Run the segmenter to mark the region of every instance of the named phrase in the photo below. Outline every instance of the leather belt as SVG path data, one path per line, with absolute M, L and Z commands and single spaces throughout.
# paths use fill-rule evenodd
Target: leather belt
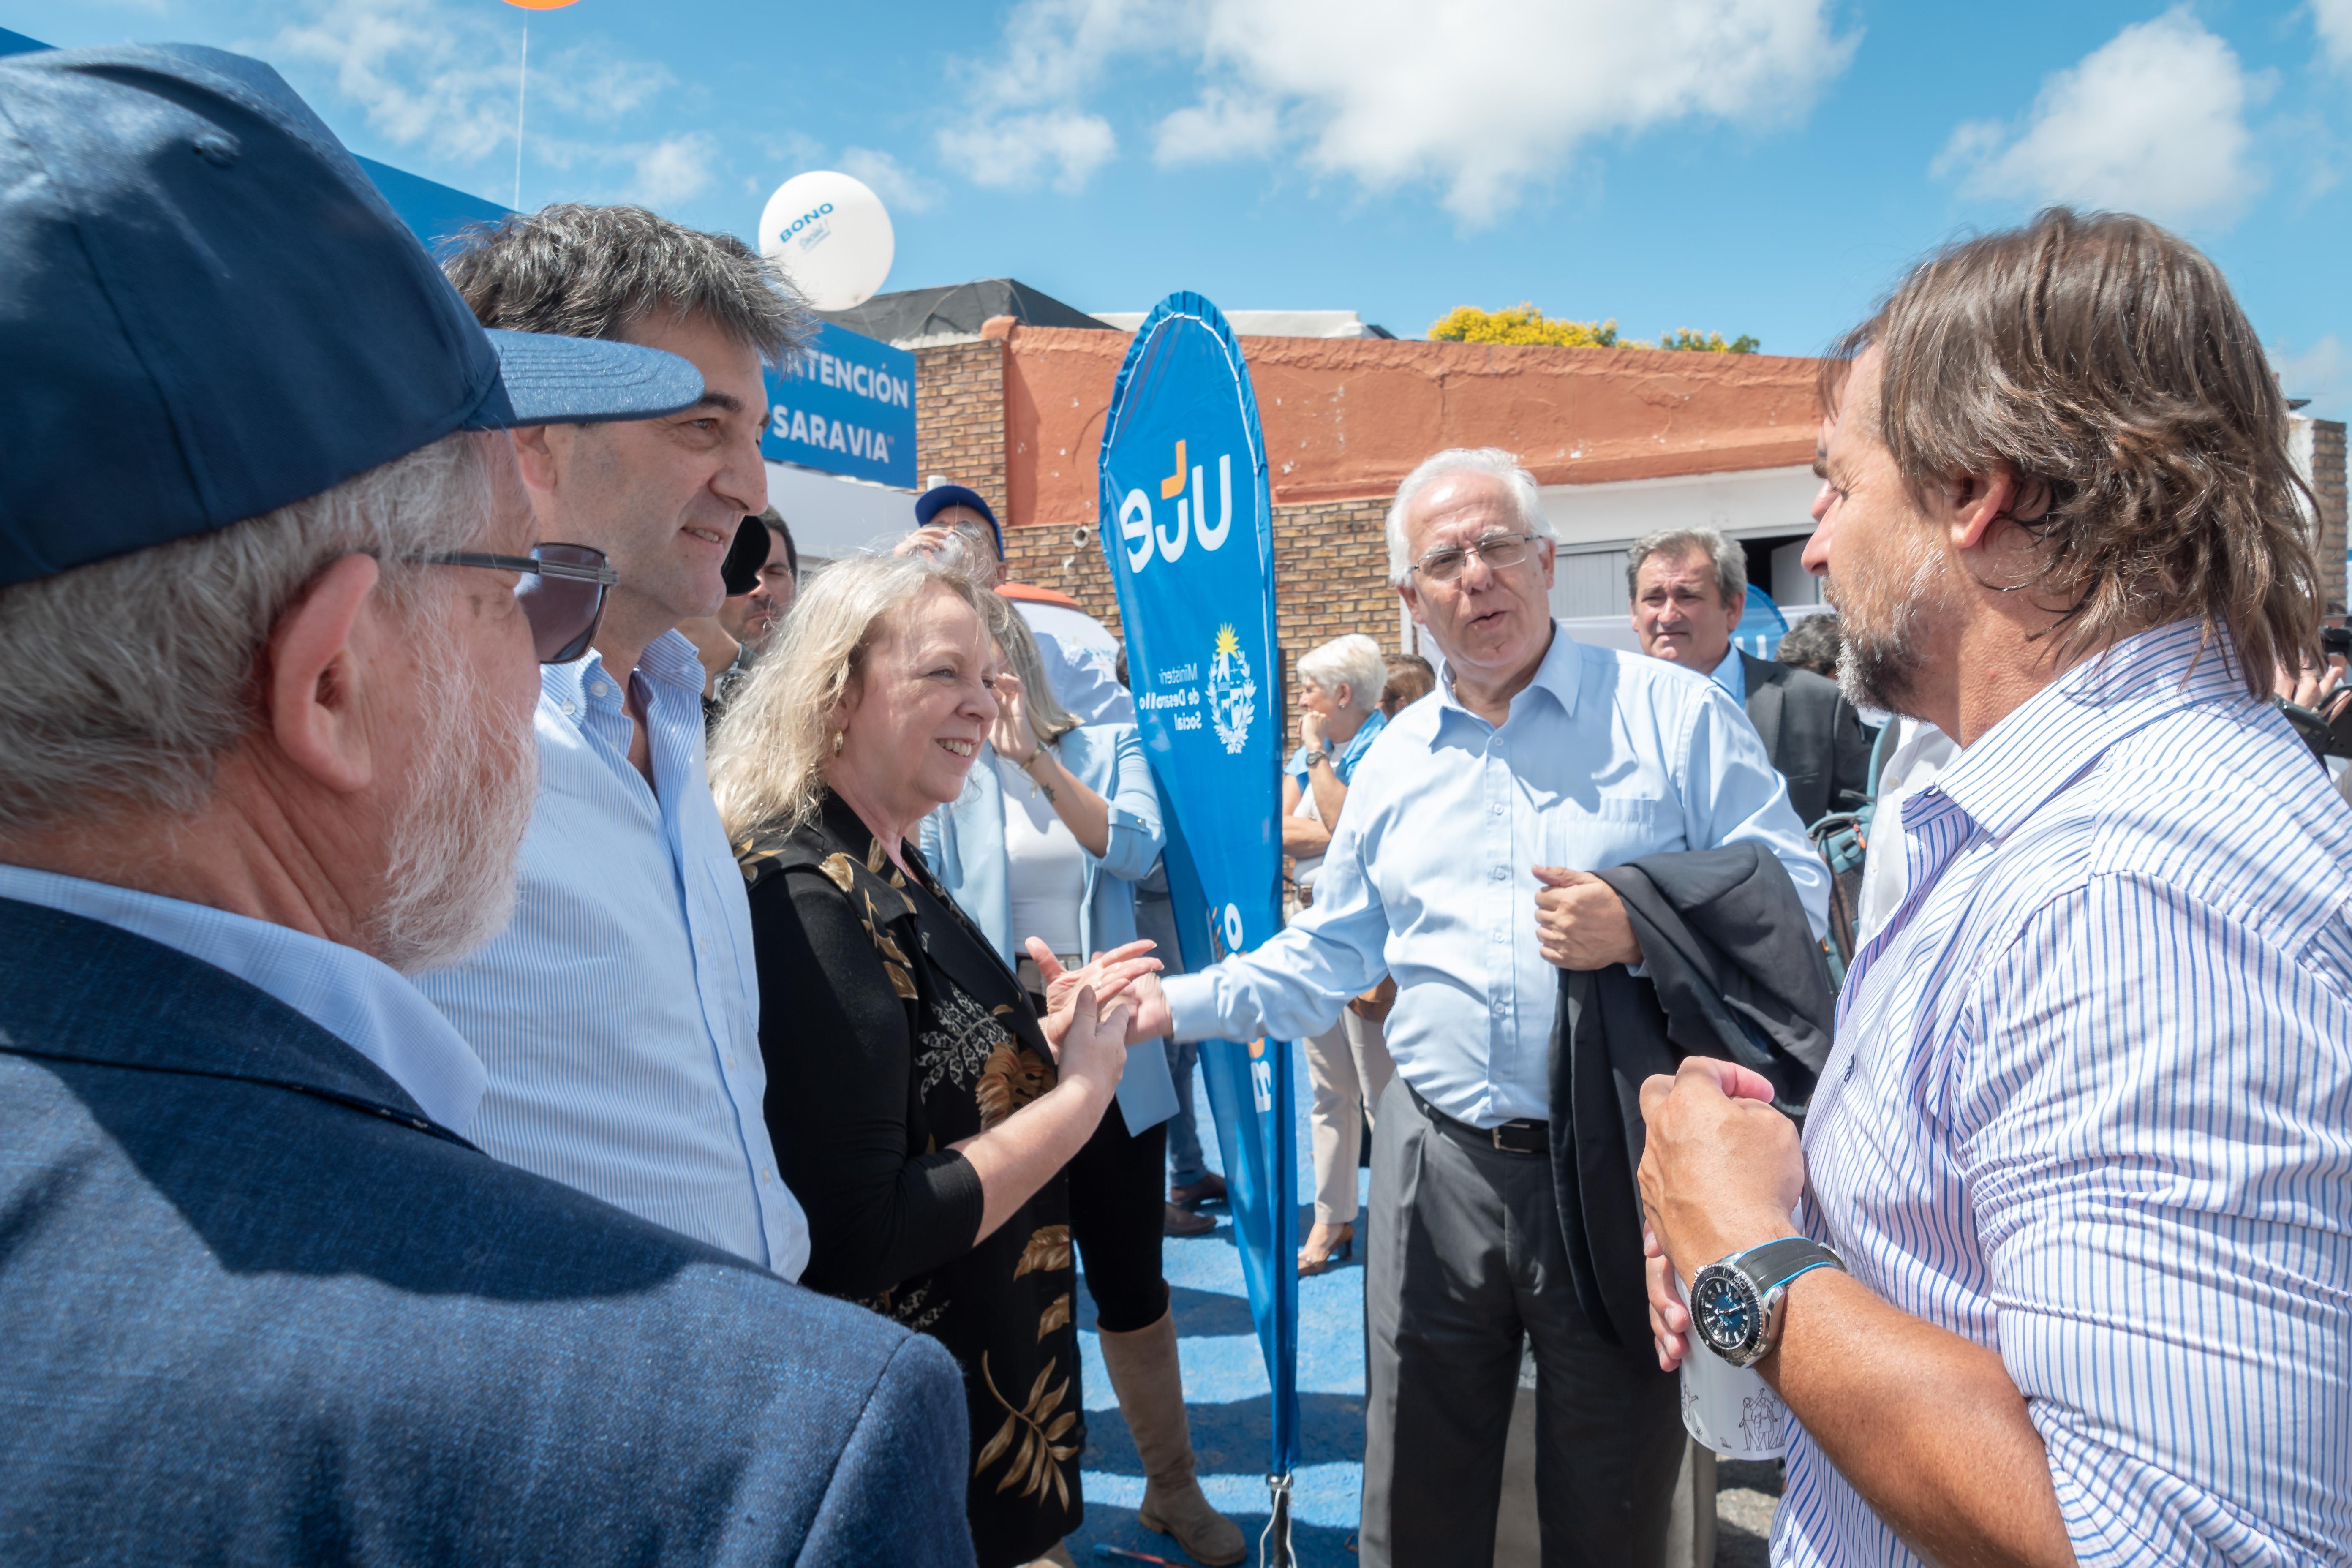
M 1489 1146 L 1497 1152 L 1522 1156 L 1548 1156 L 1549 1152 L 1549 1121 L 1521 1118 L 1489 1128 L 1479 1128 L 1459 1121 L 1437 1110 L 1408 1083 L 1408 1093 L 1432 1123 L 1457 1140 L 1476 1146 Z

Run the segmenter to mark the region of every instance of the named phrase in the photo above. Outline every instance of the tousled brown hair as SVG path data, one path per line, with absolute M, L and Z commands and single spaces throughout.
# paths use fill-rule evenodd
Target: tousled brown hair
M 768 364 L 782 367 L 813 339 L 816 327 L 803 302 L 777 268 L 732 235 L 692 230 L 637 206 L 560 204 L 467 231 L 443 263 L 446 272 L 484 327 L 597 339 L 619 339 L 638 323 L 660 312 L 678 321 L 705 316 L 729 338 L 754 349 Z
M 1952 244 L 1912 269 L 1868 320 L 1842 338 L 1822 367 L 1823 406 L 1835 408 L 1853 359 L 1869 347 L 1883 353 L 1876 432 L 1919 500 L 1954 476 L 2004 471 L 2047 487 L 2050 505 L 2042 517 L 2018 520 L 2044 547 L 2032 593 L 2064 607 L 2055 636 L 2061 663 L 2071 663 L 2145 628 L 2192 616 L 2236 658 L 2250 693 L 2267 700 L 2276 664 L 2299 665 L 2316 652 L 2317 567 L 2308 529 L 2316 503 L 2289 455 L 2287 407 L 2252 326 L 2211 260 L 2159 226 L 2137 216 L 2050 207 L 2023 226 Z

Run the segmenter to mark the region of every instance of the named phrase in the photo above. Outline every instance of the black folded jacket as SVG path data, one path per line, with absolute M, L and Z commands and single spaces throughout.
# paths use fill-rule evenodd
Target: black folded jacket
M 1620 895 L 1644 955 L 1644 979 L 1614 963 L 1597 972 L 1563 972 L 1550 1059 L 1551 1152 L 1559 1216 L 1579 1300 L 1601 1336 L 1627 1348 L 1644 1347 L 1649 1338 L 1636 1171 L 1645 1142 L 1638 1095 L 1645 1078 L 1674 1072 L 1686 1055 L 1734 1059 L 1773 1082 L 1781 1110 L 1799 1115 L 1830 1052 L 1835 1004 L 1822 954 L 1788 871 L 1768 849 L 1745 842 L 1714 849 L 1655 855 L 1595 873 Z

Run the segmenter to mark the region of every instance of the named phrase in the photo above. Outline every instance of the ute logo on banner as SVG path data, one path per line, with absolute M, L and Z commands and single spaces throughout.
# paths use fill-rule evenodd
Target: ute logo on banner
M 1168 877 L 1188 968 L 1260 945 L 1280 930 L 1279 693 L 1260 689 L 1276 672 L 1271 521 L 1264 442 L 1253 390 L 1237 340 L 1213 304 L 1184 292 L 1160 301 L 1135 334 L 1115 385 L 1101 447 L 1098 518 L 1102 549 L 1118 595 L 1139 728 L 1160 792 L 1169 832 Z M 1244 1271 L 1274 1398 L 1269 1475 L 1275 1479 L 1276 1561 L 1286 1561 L 1287 1477 L 1297 1462 L 1296 1136 L 1286 1041 L 1203 1041 L 1200 1061 L 1215 1117 Z

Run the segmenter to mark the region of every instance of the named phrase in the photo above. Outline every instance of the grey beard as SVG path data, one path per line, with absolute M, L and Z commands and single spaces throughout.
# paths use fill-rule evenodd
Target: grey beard
M 1890 625 L 1882 631 L 1863 627 L 1841 611 L 1842 644 L 1837 675 L 1843 695 L 1856 707 L 1918 717 L 1908 705 L 1925 660 L 1926 613 L 1938 599 L 1940 561 L 1925 552 L 1914 564 L 1905 591 L 1894 600 Z
M 537 798 L 538 757 L 531 717 L 527 711 L 519 725 L 490 701 L 470 668 L 446 645 L 428 649 L 422 678 L 423 721 L 428 738 L 406 795 L 389 825 L 383 901 L 373 915 L 370 950 L 389 967 L 409 975 L 455 963 L 504 930 L 514 909 L 519 851 Z

